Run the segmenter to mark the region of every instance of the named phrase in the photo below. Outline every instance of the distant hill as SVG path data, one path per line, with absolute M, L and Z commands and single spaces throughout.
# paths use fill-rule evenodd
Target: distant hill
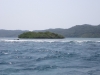
M 72 27 L 68 29 L 60 29 L 62 28 L 53 29 L 41 30 L 37 30 L 34 32 L 43 32 L 47 31 L 59 34 L 64 36 L 65 37 L 79 37 L 92 38 L 100 38 L 100 25 L 95 26 L 87 24 L 83 24 L 85 25 L 77 25 Z M 21 33 L 25 32 L 27 31 L 18 30 L 0 30 L 0 37 L 18 37 L 18 35 L 23 34 Z
M 47 32 L 32 32 L 28 31 L 30 32 L 25 32 L 19 35 L 18 38 L 30 38 L 43 39 L 60 39 L 65 38 L 61 35 L 59 35 L 55 33 Z
M 24 32 L 25 32 L 27 31 L 17 30 L 5 30 L 1 29 L 0 32 L 0 37 L 18 37 L 18 35 Z
M 99 38 L 100 36 L 100 25 L 95 26 L 87 24 L 83 24 L 85 25 L 77 25 L 68 29 L 54 29 L 42 30 L 44 31 L 48 31 L 52 32 L 63 35 L 65 37 L 78 37 L 91 38 Z
M 85 24 L 83 25 L 77 25 L 73 27 L 66 30 L 66 32 L 65 36 L 68 37 L 88 37 L 89 39 L 89 37 L 93 38 L 96 37 L 100 37 L 100 25 L 96 26 L 88 25 L 89 24 Z

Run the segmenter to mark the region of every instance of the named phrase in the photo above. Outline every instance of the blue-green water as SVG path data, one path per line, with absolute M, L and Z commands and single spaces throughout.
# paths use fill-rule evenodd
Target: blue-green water
M 1 38 L 0 41 L 0 75 L 100 75 L 100 39 L 98 38 L 75 38 L 57 39 L 25 39 L 15 40 L 11 38 Z

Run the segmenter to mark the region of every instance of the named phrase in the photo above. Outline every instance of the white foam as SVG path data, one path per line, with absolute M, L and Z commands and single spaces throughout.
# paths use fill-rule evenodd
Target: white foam
M 76 41 L 64 40 L 39 40 L 35 39 L 37 40 L 2 40 L 5 42 L 50 42 L 48 43 L 57 42 L 78 42 Z
M 9 53 L 4 53 L 6 55 Z
M 70 42 L 71 43 L 72 42 L 77 43 L 90 42 L 100 42 L 100 40 L 84 40 L 72 39 L 68 40 L 70 39 L 21 39 L 17 40 L 11 39 L 1 39 L 0 41 L 5 42 L 50 42 L 48 43 L 57 42 Z
M 9 62 L 10 66 L 12 63 L 13 62 Z
M 2 40 L 0 41 L 9 42 L 66 42 L 64 41 L 59 40 L 55 39 L 57 40 L 52 40 L 53 39 L 49 40 L 51 39 L 44 39 L 46 40 L 42 39 L 38 39 L 30 40 L 25 40 L 27 39 L 23 40 L 22 39 L 20 40 Z

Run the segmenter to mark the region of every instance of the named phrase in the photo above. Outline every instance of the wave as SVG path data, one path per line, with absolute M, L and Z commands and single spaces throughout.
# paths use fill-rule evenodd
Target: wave
M 47 42 L 51 43 L 56 42 L 63 42 L 67 43 L 65 42 L 70 43 L 92 43 L 90 42 L 94 43 L 92 42 L 96 43 L 94 42 L 100 43 L 100 40 L 81 40 L 69 39 L 71 40 L 67 39 L 0 39 L 0 42 Z

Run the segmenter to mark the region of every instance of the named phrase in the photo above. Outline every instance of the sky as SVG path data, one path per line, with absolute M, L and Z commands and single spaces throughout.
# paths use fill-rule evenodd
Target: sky
M 0 29 L 15 30 L 41 30 L 53 28 L 62 28 L 66 29 L 76 25 L 88 24 L 95 25 L 99 25 L 100 23 L 100 0 L 0 0 Z

